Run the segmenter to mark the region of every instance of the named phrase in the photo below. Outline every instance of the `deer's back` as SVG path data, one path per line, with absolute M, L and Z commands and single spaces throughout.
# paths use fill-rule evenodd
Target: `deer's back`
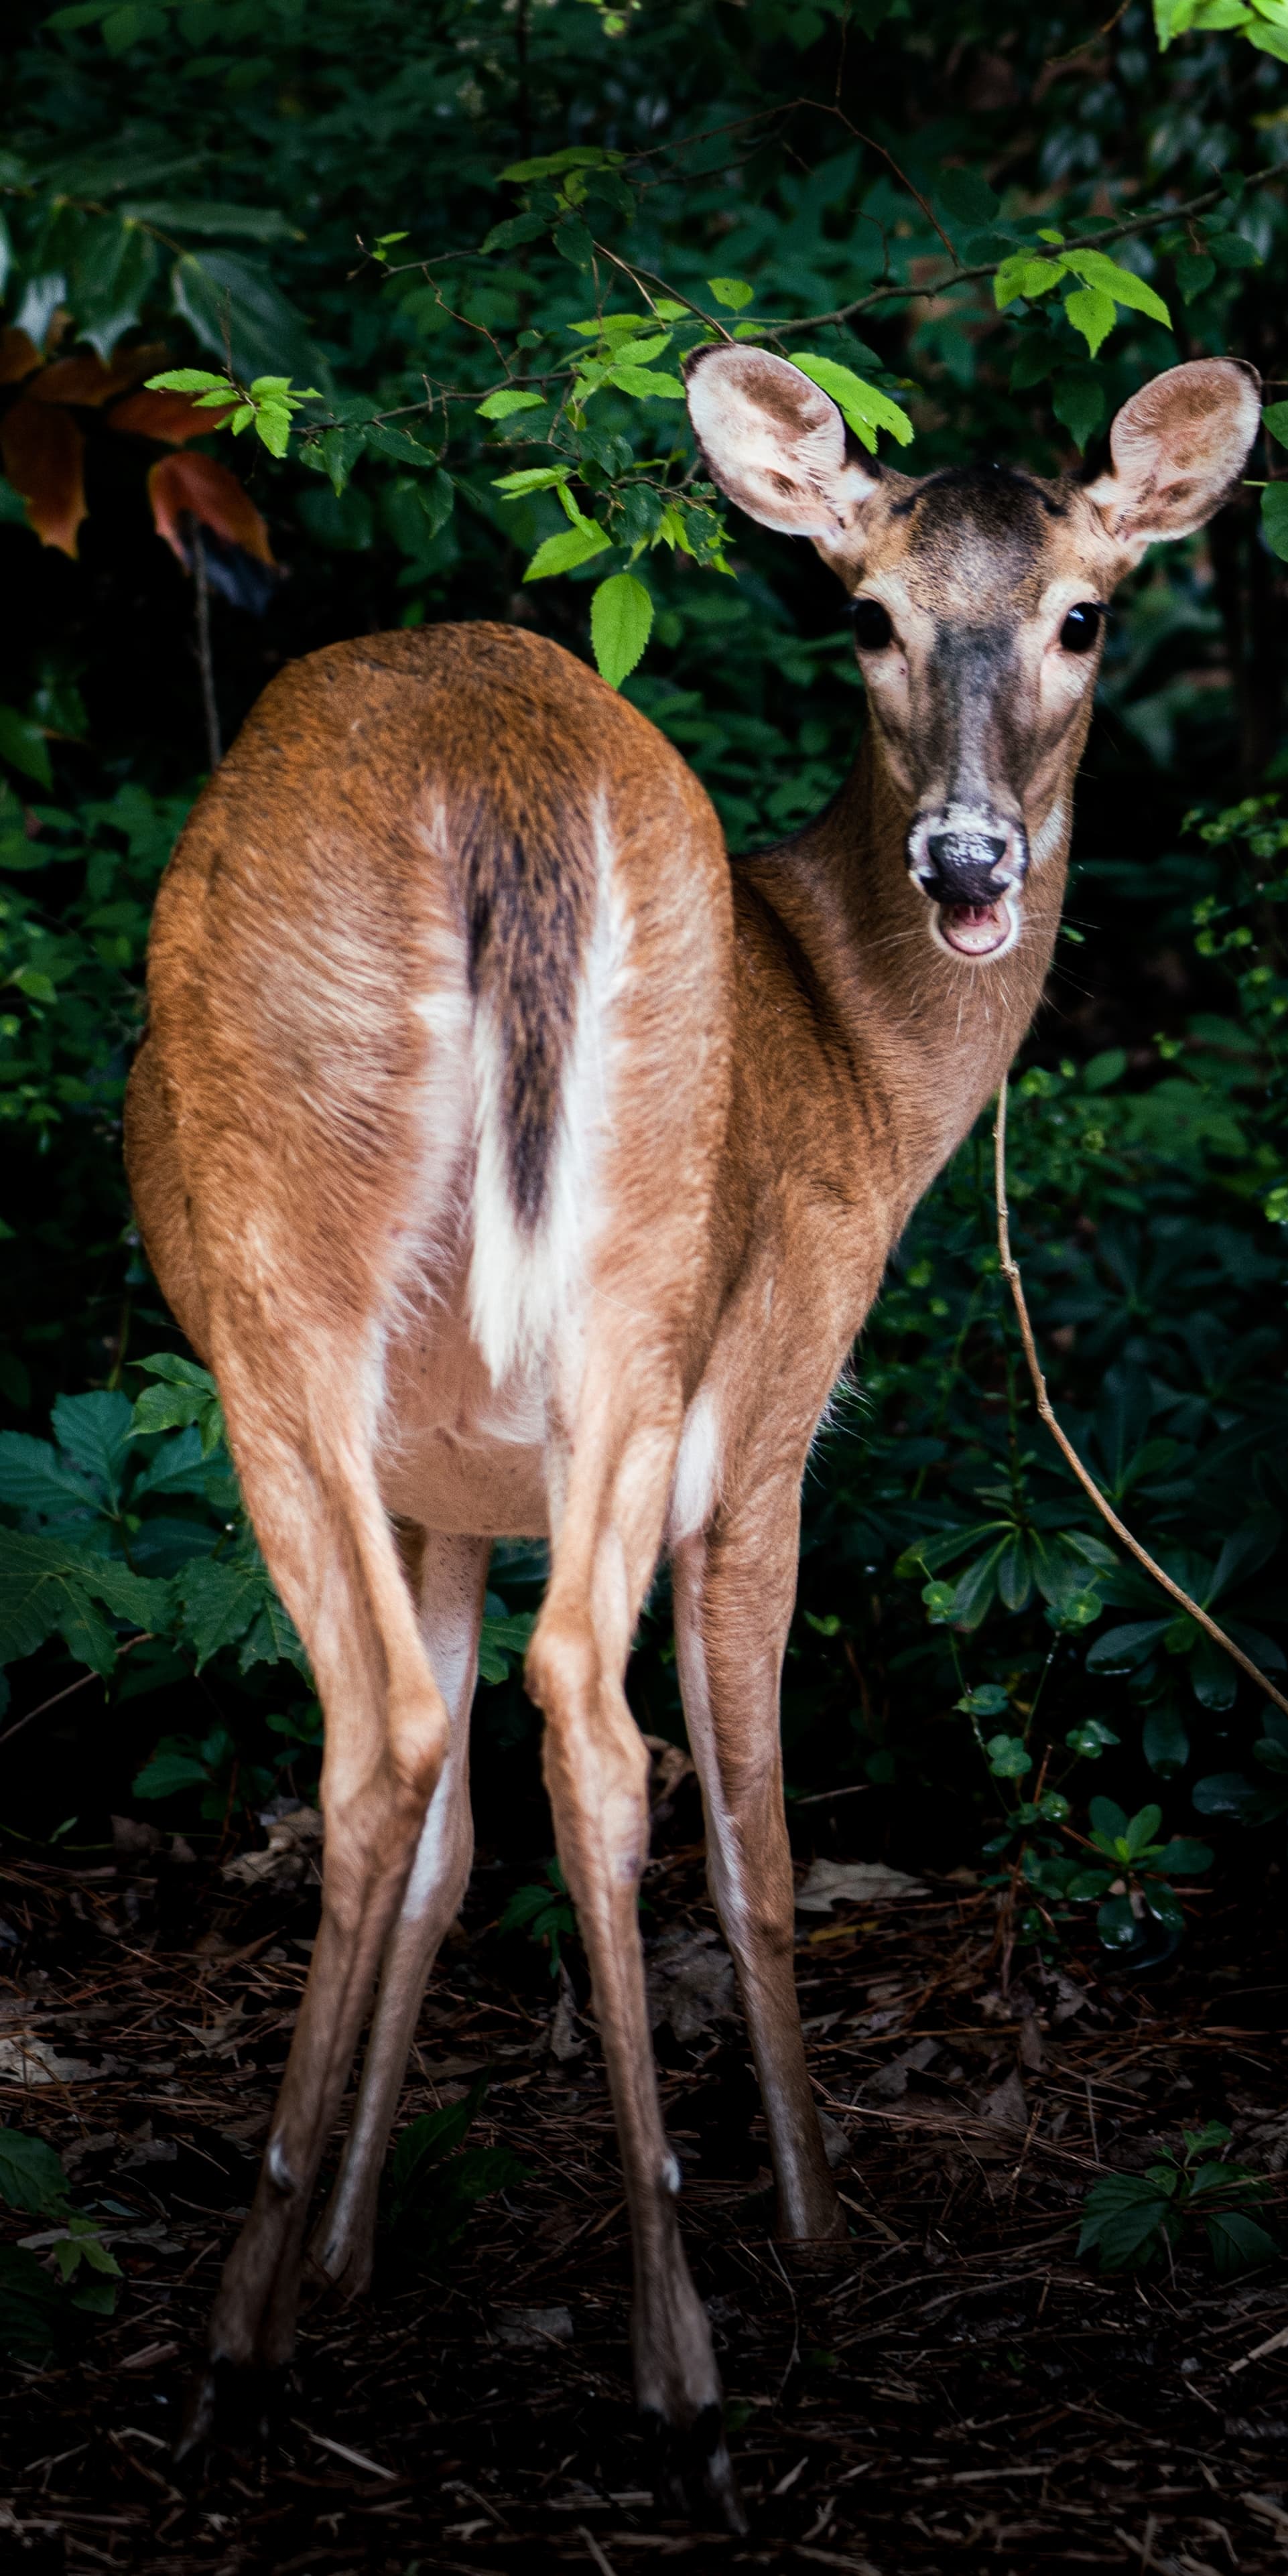
M 323 1279 L 329 1313 L 348 1324 L 405 1289 L 409 1270 L 465 1266 L 474 1337 L 496 1379 L 568 1299 L 597 1219 L 597 1171 L 620 1150 L 669 1162 L 680 1205 L 704 1197 L 724 1115 L 731 898 L 721 832 L 708 800 L 687 766 L 645 719 L 560 647 L 509 628 L 480 624 L 355 640 L 288 667 L 265 692 L 194 812 L 160 891 L 149 962 L 150 1030 L 135 1077 L 128 1138 L 132 1186 L 153 1261 L 190 1336 L 209 1339 L 187 1272 L 208 1306 L 213 1281 L 290 1306 L 283 1277 Z M 677 1076 L 676 1032 L 702 1032 Z

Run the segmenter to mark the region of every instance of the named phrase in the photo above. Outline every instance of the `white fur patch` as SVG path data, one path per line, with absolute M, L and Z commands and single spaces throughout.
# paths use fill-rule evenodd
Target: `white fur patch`
M 719 1425 L 714 1398 L 708 1389 L 702 1388 L 688 1409 L 678 1450 L 667 1519 L 667 1544 L 673 1546 L 695 1535 L 706 1525 L 719 1491 L 720 1459 Z
M 596 1171 L 609 1108 L 613 1009 L 625 976 L 631 931 L 614 874 L 612 837 L 601 811 L 596 830 L 597 884 L 595 914 L 585 956 L 540 1224 L 531 1235 L 518 1223 L 512 1203 L 501 1098 L 504 1041 L 486 1004 L 476 1009 L 473 1034 L 476 1157 L 469 1304 L 472 1330 L 498 1388 L 514 1365 L 541 1351 L 576 1304 L 594 1224 Z
M 1040 826 L 1030 842 L 1030 856 L 1033 862 L 1040 864 L 1055 854 L 1059 847 L 1067 829 L 1068 820 L 1067 809 L 1063 798 L 1057 798 L 1045 820 Z

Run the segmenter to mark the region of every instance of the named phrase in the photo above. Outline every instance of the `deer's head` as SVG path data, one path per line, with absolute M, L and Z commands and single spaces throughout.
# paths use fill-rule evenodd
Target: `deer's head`
M 1108 598 L 1152 541 L 1189 535 L 1213 514 L 1239 474 L 1260 422 L 1254 371 L 1224 358 L 1184 364 L 1150 381 L 1119 411 L 1111 431 L 1112 469 L 1093 480 L 1045 480 L 1006 466 L 967 466 L 915 478 L 881 467 L 857 449 L 834 402 L 789 362 L 758 349 L 720 345 L 699 353 L 689 368 L 687 400 L 709 471 L 728 497 L 765 526 L 810 538 L 847 588 L 878 755 L 906 813 L 905 865 L 926 900 L 927 929 L 942 950 L 974 963 L 1001 959 L 1019 938 L 1025 875 L 1066 843 L 1071 780 L 1086 736 Z

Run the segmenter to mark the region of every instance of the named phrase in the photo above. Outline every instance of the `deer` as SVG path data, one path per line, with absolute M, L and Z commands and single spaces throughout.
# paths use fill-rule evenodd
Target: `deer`
M 223 2273 L 185 2439 L 206 2438 L 237 2375 L 288 2363 L 304 2278 L 354 2297 L 370 2284 L 380 2171 L 427 1979 L 472 1867 L 467 1738 L 491 1542 L 545 1538 L 550 1574 L 526 1656 L 558 1851 L 586 1952 L 630 2215 L 634 2378 L 665 2502 L 745 2530 L 710 2333 L 678 2230 L 679 2166 L 660 2117 L 636 1903 L 649 1841 L 648 1757 L 624 1690 L 633 1633 L 660 1560 L 669 1559 L 683 1709 L 705 1809 L 709 1889 L 734 1965 L 769 2135 L 781 2239 L 842 2241 L 848 2233 L 812 2095 L 793 1977 L 793 1880 L 779 1748 L 779 1681 L 796 1592 L 801 1482 L 813 1439 L 910 1213 L 998 1087 L 1040 1003 L 1060 920 L 1074 800 L 1111 593 L 1152 544 L 1199 530 L 1237 481 L 1261 419 L 1255 371 L 1224 357 L 1184 363 L 1146 383 L 1115 416 L 1103 469 L 1050 476 L 971 463 L 910 478 L 859 449 L 831 398 L 782 356 L 726 341 L 690 361 L 686 397 L 701 459 L 728 502 L 766 528 L 810 541 L 845 589 L 868 712 L 852 773 L 826 811 L 787 841 L 732 864 L 705 789 L 658 729 L 571 653 L 530 631 L 484 621 L 365 637 L 319 650 L 276 675 L 202 793 L 164 876 L 150 941 L 148 1027 L 129 1082 L 125 1154 L 144 1245 L 179 1327 L 218 1380 L 237 1477 L 268 1568 L 305 1644 L 325 1715 L 321 1923 L 252 2205 Z M 374 1995 L 371 2028 L 336 2181 L 310 2236 L 310 2203 Z

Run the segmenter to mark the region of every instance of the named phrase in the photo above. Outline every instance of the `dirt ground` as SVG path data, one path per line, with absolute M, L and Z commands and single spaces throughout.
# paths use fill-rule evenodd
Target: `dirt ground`
M 1275 1886 L 1206 1903 L 1180 1965 L 1136 1985 L 1102 1972 L 1088 1937 L 1051 1970 L 1004 1955 L 994 1894 L 959 1878 L 799 1915 L 799 1976 L 811 2057 L 853 2237 L 823 2269 L 772 2240 L 763 2127 L 683 1795 L 645 1882 L 666 2119 L 685 2168 L 682 2223 L 715 2328 L 752 2536 L 696 2532 L 656 2514 L 630 2406 L 626 2224 L 604 2081 L 575 1947 L 570 1981 L 552 1981 L 544 1952 L 496 1925 L 516 1871 L 483 1861 L 425 2009 L 401 2115 L 405 2122 L 491 2080 L 468 2143 L 511 2146 L 527 2173 L 478 2206 L 452 2255 L 426 2270 L 406 2235 L 388 2237 L 369 2303 L 312 2305 L 266 2443 L 251 2433 L 176 2470 L 170 2447 L 220 2266 L 248 2197 L 305 1972 L 317 1901 L 315 1847 L 289 1832 L 232 1877 L 141 1829 L 89 1866 L 0 1865 L 0 1932 L 13 1973 L 0 1996 L 0 2123 L 38 2129 L 64 2156 L 78 2204 L 99 2213 L 125 2275 L 118 2307 L 47 2364 L 8 2363 L 0 2439 L 0 2563 L 39 2576 L 113 2568 L 139 2576 L 425 2576 L 573 2568 L 637 2576 L 673 2556 L 706 2568 L 828 2568 L 878 2576 L 1097 2567 L 1203 2576 L 1284 2568 L 1288 2557 L 1288 2286 L 1279 2267 L 1220 2284 L 1201 2245 L 1160 2275 L 1105 2280 L 1075 2258 L 1078 2208 L 1098 2168 L 1139 2169 L 1184 2126 L 1227 2118 L 1242 2156 L 1277 2176 L 1263 2214 L 1283 2228 L 1288 2125 Z

